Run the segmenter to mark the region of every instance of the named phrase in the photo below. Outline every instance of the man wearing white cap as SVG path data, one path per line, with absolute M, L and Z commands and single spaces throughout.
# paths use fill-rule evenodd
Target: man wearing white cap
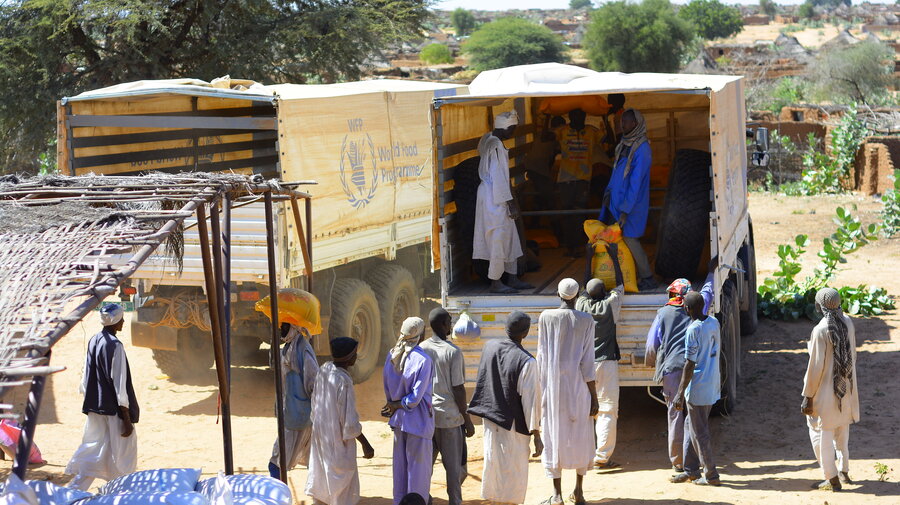
M 87 491 L 95 478 L 110 480 L 135 471 L 137 458 L 137 442 L 133 424 L 138 422 L 140 410 L 133 389 L 129 367 L 123 344 L 115 336 L 123 327 L 124 310 L 121 305 L 112 303 L 100 308 L 100 319 L 104 329 L 89 341 L 82 382 L 79 389 L 84 396 L 83 413 L 87 415 L 82 444 L 76 451 L 66 469 L 66 473 L 75 475 L 69 486 Z
M 480 183 L 477 193 L 475 222 L 473 242 L 473 259 L 488 260 L 488 277 L 491 281 L 491 293 L 514 293 L 519 289 L 528 289 L 534 287 L 517 279 L 517 259 L 524 255 L 515 222 L 520 213 L 514 201 L 510 186 L 508 151 L 502 142 L 511 137 L 518 122 L 518 116 L 514 110 L 496 115 L 493 131 L 485 134 L 479 142 L 478 149 L 480 155 L 479 170 Z M 505 271 L 508 276 L 505 284 L 500 280 Z
M 573 469 L 577 470 L 576 485 L 571 498 L 576 505 L 585 504 L 582 487 L 583 477 L 592 466 L 594 454 L 593 418 L 597 415 L 599 409 L 595 385 L 594 360 L 594 321 L 590 315 L 575 309 L 576 298 L 579 292 L 579 284 L 574 279 L 566 278 L 559 282 L 558 294 L 562 301 L 560 308 L 544 310 L 539 317 L 538 350 L 537 359 L 542 396 L 542 413 L 541 430 L 543 434 L 544 448 L 542 459 L 547 475 L 553 480 L 554 494 L 549 500 L 550 505 L 562 505 L 561 474 L 563 469 Z
M 393 432 L 394 441 L 393 460 L 393 479 L 394 505 L 398 505 L 404 496 L 410 493 L 417 493 L 428 501 L 433 465 L 433 438 L 435 426 L 432 404 L 433 372 L 432 359 L 419 345 L 424 334 L 425 324 L 421 318 L 409 317 L 402 323 L 399 339 L 384 363 L 383 384 L 387 402 L 381 412 L 383 416 L 390 418 L 389 424 Z

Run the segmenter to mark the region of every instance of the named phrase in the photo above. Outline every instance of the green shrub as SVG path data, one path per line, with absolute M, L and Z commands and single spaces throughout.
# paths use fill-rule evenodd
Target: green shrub
M 900 232 L 900 169 L 895 169 L 892 177 L 893 181 L 893 189 L 890 189 L 883 194 L 881 198 L 883 206 L 881 211 L 882 221 L 882 228 L 883 234 L 887 237 L 891 237 Z
M 686 5 L 681 7 L 678 12 L 678 16 L 692 23 L 700 35 L 708 40 L 729 37 L 738 33 L 743 29 L 743 19 L 738 8 L 725 5 L 717 0 L 692 0 Z
M 792 189 L 803 195 L 832 194 L 844 192 L 843 182 L 848 178 L 858 150 L 867 133 L 866 129 L 862 122 L 858 120 L 855 104 L 842 117 L 838 126 L 833 129 L 831 135 L 830 154 L 815 148 L 817 142 L 815 137 L 811 132 L 808 138 L 810 147 L 803 156 L 803 163 L 804 167 L 801 179 L 797 185 L 783 188 L 787 194 L 791 194 Z
M 420 60 L 428 64 L 436 64 L 453 63 L 454 59 L 449 48 L 443 44 L 437 43 L 432 43 L 427 46 L 420 52 L 419 57 Z
M 469 55 L 472 67 L 479 71 L 518 65 L 548 62 L 563 62 L 566 49 L 559 37 L 546 27 L 521 18 L 508 17 L 498 19 L 482 26 L 473 33 L 469 40 L 463 44 L 463 51 Z

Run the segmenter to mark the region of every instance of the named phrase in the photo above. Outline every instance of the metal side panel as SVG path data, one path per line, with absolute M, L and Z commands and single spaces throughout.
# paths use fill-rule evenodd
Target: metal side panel
M 231 279 L 235 282 L 253 282 L 268 284 L 268 276 L 265 217 L 263 203 L 256 203 L 238 208 L 232 210 Z M 147 280 L 154 284 L 171 285 L 204 285 L 203 270 L 200 253 L 199 236 L 196 225 L 196 217 L 191 217 L 185 221 L 183 268 L 182 273 L 179 277 L 174 261 L 163 254 L 154 255 L 135 273 L 134 278 Z M 280 233 L 276 233 L 275 240 L 276 248 L 280 250 L 285 245 Z M 281 221 L 282 207 L 276 206 L 276 230 L 281 229 L 277 221 Z M 284 255 L 276 252 L 276 262 L 280 263 Z M 283 267 L 279 263 L 278 270 Z
M 514 310 L 521 310 L 532 318 L 532 329 L 522 345 L 533 354 L 537 352 L 537 324 L 541 311 L 559 306 L 559 298 L 554 296 L 513 295 L 515 296 L 502 296 L 448 297 L 446 309 L 456 318 L 465 309 L 482 330 L 479 339 L 457 339 L 453 342 L 462 349 L 465 360 L 467 382 L 474 382 L 483 346 L 489 339 L 506 338 L 505 327 L 508 314 Z M 619 365 L 620 385 L 625 386 L 657 386 L 652 380 L 654 369 L 643 366 L 644 360 L 646 337 L 657 311 L 666 302 L 665 294 L 639 295 L 626 295 L 617 327 L 617 337 L 621 354 Z

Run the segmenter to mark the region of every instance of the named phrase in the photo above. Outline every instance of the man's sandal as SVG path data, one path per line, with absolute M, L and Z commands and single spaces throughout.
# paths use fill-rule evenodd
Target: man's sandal
M 541 502 L 540 501 L 540 505 L 564 505 L 564 501 L 554 502 L 553 500 L 553 496 L 551 496 Z
M 621 466 L 619 463 L 609 460 L 610 461 L 603 462 L 595 461 L 593 464 L 593 469 L 600 470 L 619 468 Z
M 582 498 L 581 500 L 577 500 L 573 492 L 569 497 L 569 501 L 570 501 L 575 505 L 586 505 L 586 501 Z

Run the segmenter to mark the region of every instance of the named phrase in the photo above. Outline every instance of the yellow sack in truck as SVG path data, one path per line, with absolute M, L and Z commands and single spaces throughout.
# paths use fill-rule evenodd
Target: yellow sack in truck
M 311 335 L 319 335 L 322 331 L 320 312 L 320 302 L 314 295 L 304 290 L 293 288 L 283 288 L 278 291 L 278 317 L 280 324 L 285 322 L 307 329 Z M 267 296 L 255 303 L 255 310 L 263 313 L 271 319 L 271 296 Z
M 614 264 L 607 250 L 607 244 L 614 243 L 618 246 L 618 258 L 622 273 L 626 292 L 639 292 L 637 285 L 637 275 L 633 257 L 628 247 L 622 239 L 622 233 L 618 224 L 607 225 L 597 220 L 585 220 L 583 227 L 589 241 L 594 247 L 594 254 L 591 265 L 592 276 L 603 281 L 607 289 L 612 289 L 616 287 Z

